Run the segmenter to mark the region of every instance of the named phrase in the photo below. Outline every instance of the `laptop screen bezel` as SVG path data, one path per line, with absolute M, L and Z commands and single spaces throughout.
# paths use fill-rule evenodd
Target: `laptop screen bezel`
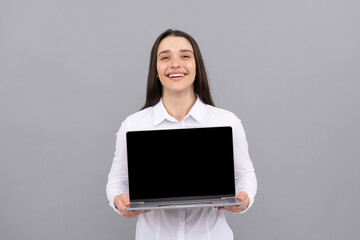
M 127 151 L 128 159 L 127 157 L 128 169 L 128 181 L 129 193 L 130 201 L 135 203 L 138 202 L 150 202 L 169 201 L 173 201 L 196 200 L 207 199 L 226 198 L 235 197 L 235 169 L 234 162 L 233 139 L 232 126 L 217 126 L 215 127 L 190 128 L 172 129 L 145 130 L 131 131 L 126 132 Z M 159 133 L 162 131 L 177 131 L 196 130 L 198 129 L 201 131 L 206 131 L 206 129 L 209 129 L 217 131 L 227 131 L 228 133 L 229 141 L 231 141 L 231 159 L 227 159 L 232 162 L 232 172 L 233 176 L 231 185 L 233 185 L 231 193 L 222 194 L 214 195 L 207 195 L 195 196 L 197 195 L 189 196 L 163 197 L 159 198 L 135 198 L 132 196 L 133 188 L 132 183 L 133 171 L 130 171 L 129 166 L 132 166 L 129 161 L 132 161 L 129 158 L 129 151 L 132 151 L 130 145 L 135 144 L 130 140 L 132 136 L 139 134 L 151 134 L 155 132 Z

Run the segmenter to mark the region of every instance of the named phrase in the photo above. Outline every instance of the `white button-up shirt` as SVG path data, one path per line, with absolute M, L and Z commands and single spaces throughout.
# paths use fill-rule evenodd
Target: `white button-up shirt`
M 244 212 L 253 204 L 255 195 L 257 190 L 257 182 L 252 162 L 249 156 L 247 143 L 245 133 L 240 120 L 231 112 L 205 104 L 198 98 L 196 102 L 185 118 L 180 122 L 168 114 L 161 100 L 154 106 L 147 108 L 129 116 L 123 121 L 117 134 L 115 154 L 109 175 L 106 190 L 108 199 L 112 208 L 119 213 L 114 204 L 114 197 L 123 193 L 128 194 L 127 149 L 126 144 L 126 132 L 138 130 L 170 129 L 192 127 L 202 127 L 231 126 L 233 130 L 234 160 L 235 166 L 235 177 L 236 193 L 243 191 L 247 192 L 250 199 L 250 205 Z M 215 239 L 228 240 L 233 239 L 233 234 L 226 221 L 224 212 L 211 207 L 209 208 L 196 208 L 161 210 L 155 210 L 139 215 L 137 223 L 136 234 L 136 240 L 206 240 Z

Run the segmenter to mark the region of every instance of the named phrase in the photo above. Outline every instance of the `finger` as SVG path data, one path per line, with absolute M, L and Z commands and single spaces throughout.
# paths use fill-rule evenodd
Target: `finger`
M 120 214 L 125 217 L 128 218 L 136 217 L 136 216 L 140 214 L 140 212 L 138 211 L 131 211 L 123 210 L 125 211 L 120 211 Z
M 143 210 L 141 211 L 127 211 L 127 212 L 138 215 L 144 213 L 150 212 L 150 210 Z
M 124 203 L 126 199 L 126 196 L 125 198 L 124 194 L 120 195 L 119 195 L 115 197 L 114 202 L 114 203 L 116 207 L 119 211 L 124 211 L 125 209 L 126 206 L 127 208 L 127 204 L 124 204 Z
M 130 199 L 125 197 L 123 199 L 123 203 L 127 208 L 130 204 Z
M 237 195 L 237 197 L 240 201 L 244 201 L 245 202 L 247 200 L 249 200 L 248 194 L 247 193 L 242 191 L 243 192 L 239 192 Z
M 126 208 L 127 206 L 128 208 L 129 204 L 125 205 L 124 203 L 125 202 L 119 199 L 118 204 L 119 208 L 118 206 L 118 209 L 120 213 L 120 215 L 125 216 L 131 215 L 131 211 L 127 211 Z
M 250 199 L 246 192 L 239 192 L 237 196 L 237 198 L 241 201 L 245 203 L 245 205 L 243 206 L 248 207 L 250 203 Z
M 229 210 L 225 209 L 228 211 L 232 213 L 239 213 L 243 211 L 245 209 L 233 209 Z
M 126 211 L 127 213 L 123 216 L 127 218 L 132 218 L 144 213 L 150 212 L 150 210 L 146 210 L 148 211 Z
M 122 215 L 126 218 L 133 218 L 139 215 L 141 213 L 138 212 L 126 211 L 124 215 Z
M 118 199 L 117 204 L 119 212 L 120 211 L 125 211 L 125 209 L 126 207 L 121 199 Z
M 121 215 L 127 218 L 132 218 L 137 216 L 143 213 L 149 212 L 151 210 L 139 211 L 129 211 L 125 209 L 130 206 L 130 200 L 128 195 L 126 194 L 121 194 L 120 196 L 116 198 L 116 205 L 119 211 L 120 215 Z
M 231 206 L 225 207 L 225 210 L 235 213 L 237 213 L 243 211 L 245 208 L 246 210 L 246 205 L 243 205 L 239 206 Z
M 231 211 L 235 211 L 239 208 L 232 206 L 228 206 L 230 207 L 225 207 L 225 210 Z
M 237 197 L 238 200 L 239 198 L 239 200 L 244 202 L 245 200 L 244 196 L 243 196 L 239 194 Z

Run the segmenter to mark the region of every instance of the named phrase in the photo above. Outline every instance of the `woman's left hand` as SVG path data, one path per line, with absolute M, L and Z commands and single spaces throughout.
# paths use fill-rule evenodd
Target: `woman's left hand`
M 247 193 L 243 191 L 242 191 L 237 194 L 237 198 L 241 201 L 246 203 L 244 205 L 236 206 L 218 207 L 217 206 L 218 210 L 226 210 L 233 213 L 239 213 L 246 209 L 249 206 L 250 200 Z

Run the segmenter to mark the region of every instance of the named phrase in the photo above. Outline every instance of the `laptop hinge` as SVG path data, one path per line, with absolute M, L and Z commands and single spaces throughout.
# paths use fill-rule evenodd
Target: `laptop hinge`
M 221 197 L 221 199 L 233 199 L 235 197 Z

